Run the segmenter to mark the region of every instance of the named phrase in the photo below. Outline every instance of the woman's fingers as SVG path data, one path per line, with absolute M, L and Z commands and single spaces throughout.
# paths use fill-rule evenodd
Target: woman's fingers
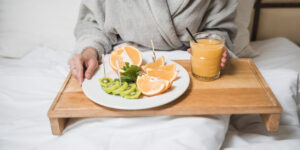
M 82 55 L 84 65 L 85 65 L 86 70 L 84 72 L 84 77 L 88 79 L 92 79 L 91 78 L 95 72 L 98 67 L 98 54 L 96 50 L 92 48 L 88 48 L 84 50 L 81 55 Z
M 75 65 L 73 60 L 72 58 L 69 62 L 70 68 L 70 70 L 72 74 L 77 80 L 78 81 L 77 77 L 77 73 Z
M 224 69 L 225 68 L 226 60 L 227 62 L 226 58 L 222 58 L 221 63 L 221 69 Z
M 91 58 L 87 60 L 86 66 L 87 68 L 85 72 L 85 76 L 87 79 L 91 79 L 91 78 L 95 72 L 98 67 L 98 63 L 97 59 Z
M 191 48 L 187 49 L 188 50 L 186 51 L 190 53 L 191 52 L 190 49 Z
M 228 48 L 224 47 L 224 50 L 222 55 L 223 57 L 227 57 L 227 49 Z
M 72 74 L 77 80 L 80 85 L 83 83 L 83 79 L 85 78 L 89 79 L 91 78 L 98 67 L 97 53 L 96 50 L 91 49 L 87 49 L 81 54 L 75 54 L 69 62 L 71 73 L 72 71 Z
M 224 69 L 225 67 L 225 66 L 227 59 L 227 50 L 225 46 L 224 49 L 222 56 L 221 63 L 221 69 Z
M 74 55 L 70 62 L 70 67 L 72 74 L 77 80 L 80 85 L 82 84 L 83 80 L 83 63 L 82 58 L 80 54 L 75 54 L 77 55 Z

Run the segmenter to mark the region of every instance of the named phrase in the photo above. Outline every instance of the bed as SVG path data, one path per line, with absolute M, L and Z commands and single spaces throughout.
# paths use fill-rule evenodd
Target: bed
M 63 1 L 57 0 L 50 1 L 44 0 L 29 0 L 33 2 L 17 6 L 18 0 L 1 0 L 0 5 L 0 11 L 5 12 L 0 15 L 0 42 L 0 76 L 0 149 L 6 150 L 25 149 L 43 150 L 48 149 L 86 149 L 91 150 L 98 149 L 170 149 L 174 150 L 191 149 L 222 149 L 226 150 L 247 149 L 300 149 L 300 124 L 299 119 L 300 111 L 299 81 L 300 65 L 300 47 L 286 38 L 279 37 L 256 41 L 249 44 L 249 40 L 243 47 L 250 48 L 256 64 L 275 95 L 283 107 L 283 111 L 278 132 L 270 133 L 265 130 L 264 124 L 257 115 L 215 115 L 178 117 L 170 116 L 123 118 L 83 118 L 70 120 L 62 136 L 52 136 L 47 111 L 69 71 L 67 62 L 71 55 L 73 42 L 72 31 L 76 17 L 74 17 L 79 1 L 67 0 Z M 23 21 L 23 26 L 15 26 L 11 20 L 18 15 L 11 12 L 8 19 L 6 12 L 12 9 L 24 12 L 30 8 L 34 8 L 38 11 L 45 12 L 41 15 L 32 12 L 24 13 L 24 17 L 33 18 L 30 23 L 25 19 L 16 21 Z M 164 55 L 168 60 L 179 59 L 189 59 L 189 54 L 183 50 L 175 50 L 170 56 L 170 52 L 159 52 L 158 55 Z M 46 30 L 50 23 L 52 28 L 58 26 L 55 21 L 65 20 L 56 30 Z M 55 18 L 52 22 L 42 21 L 45 16 Z M 64 15 L 52 14 L 53 10 L 64 12 Z M 33 24 L 36 24 L 42 29 L 38 32 Z M 144 52 L 143 56 L 149 56 L 152 52 Z M 241 34 L 239 40 L 246 34 Z M 241 51 L 240 55 L 247 55 Z M 71 8 L 66 10 L 64 6 Z M 44 5 L 34 5 L 36 3 Z M 56 4 L 60 4 L 58 8 Z

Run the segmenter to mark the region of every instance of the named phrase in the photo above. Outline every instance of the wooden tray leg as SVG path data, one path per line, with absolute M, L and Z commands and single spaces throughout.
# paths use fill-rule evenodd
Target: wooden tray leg
M 278 130 L 279 123 L 280 119 L 280 114 L 261 114 L 261 118 L 262 118 L 265 124 L 267 131 L 272 132 L 274 132 Z
M 67 118 L 50 118 L 49 117 L 52 131 L 53 136 L 54 135 L 62 135 L 63 131 L 65 127 L 66 121 L 67 123 Z

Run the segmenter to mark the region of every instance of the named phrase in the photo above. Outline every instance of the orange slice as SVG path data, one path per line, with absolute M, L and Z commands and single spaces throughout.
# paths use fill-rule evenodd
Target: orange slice
M 146 73 L 151 76 L 152 76 L 162 79 L 167 80 L 171 83 L 175 80 L 177 76 L 176 65 L 177 64 L 168 64 L 170 65 L 163 66 L 156 68 L 150 69 L 152 68 L 147 69 Z
M 168 89 L 170 82 L 167 80 L 161 79 L 151 76 L 147 75 L 139 76 L 138 77 L 136 82 L 138 89 L 140 89 L 143 94 L 144 95 L 148 96 L 152 96 L 157 95 L 163 92 Z
M 141 67 L 143 70 L 144 71 L 146 72 L 147 69 L 153 69 L 157 67 L 164 66 L 165 64 L 165 60 L 164 56 L 163 56 L 159 58 L 155 61 L 155 65 L 154 62 L 149 63 Z
M 132 66 L 133 65 L 141 66 L 142 62 L 142 56 L 139 50 L 131 46 L 124 46 L 122 47 L 121 47 L 112 51 L 112 52 L 109 56 L 109 63 L 112 68 L 116 71 L 117 71 L 117 67 L 116 63 L 118 59 L 119 70 L 120 72 L 124 71 L 122 69 L 124 65 L 125 67 L 125 62 L 129 62 Z

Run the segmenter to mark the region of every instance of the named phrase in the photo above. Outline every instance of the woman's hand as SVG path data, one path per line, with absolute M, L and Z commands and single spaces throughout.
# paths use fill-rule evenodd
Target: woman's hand
M 83 54 L 76 54 L 70 59 L 69 63 L 72 74 L 77 80 L 80 85 L 82 84 L 84 78 L 90 79 L 91 78 L 98 67 L 98 62 L 97 57 L 98 59 L 98 54 L 96 50 L 92 48 L 87 48 L 81 53 Z
M 221 63 L 220 65 L 222 70 L 226 67 L 225 66 L 227 59 L 227 49 L 225 46 L 224 49 L 222 56 Z M 190 47 L 187 51 L 190 53 Z

